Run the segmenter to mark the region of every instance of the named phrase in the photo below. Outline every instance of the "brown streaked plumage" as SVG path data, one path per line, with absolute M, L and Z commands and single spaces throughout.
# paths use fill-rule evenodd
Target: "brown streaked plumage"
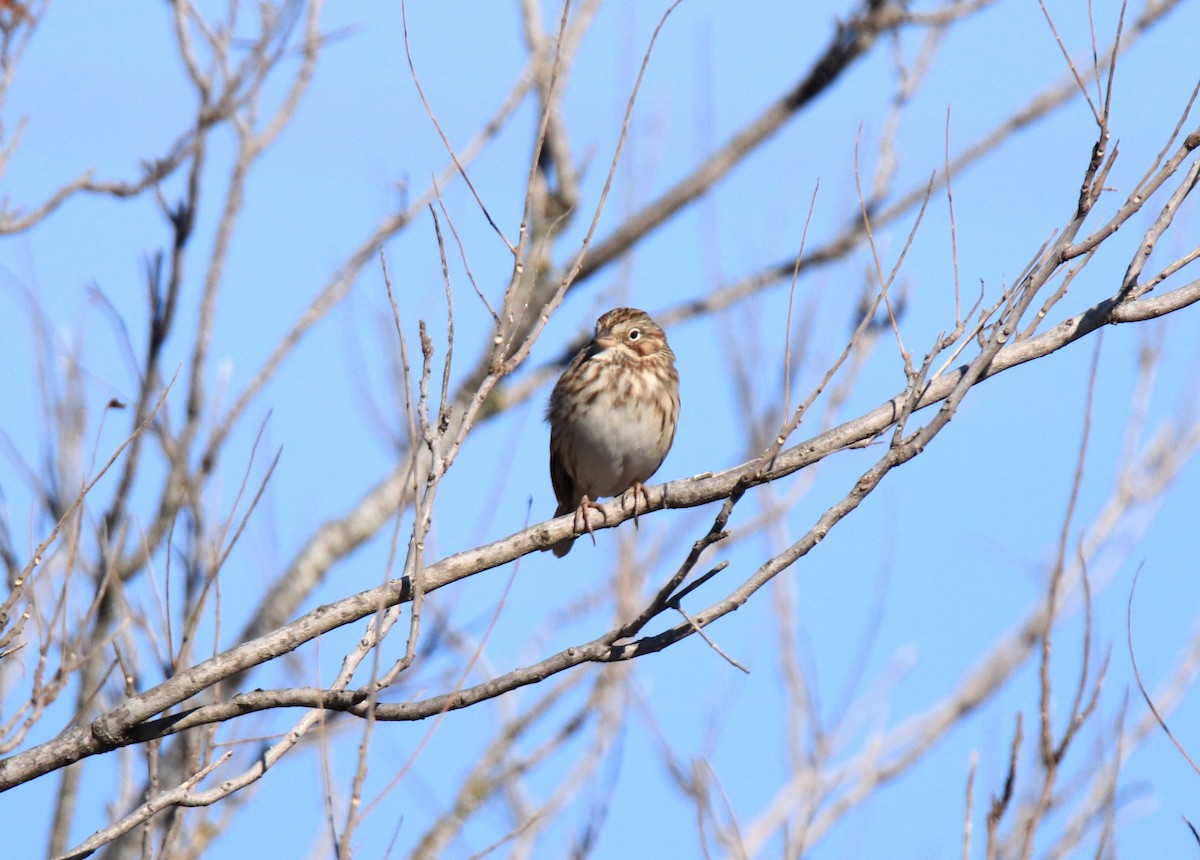
M 580 351 L 551 392 L 546 417 L 551 427 L 550 450 L 550 476 L 558 503 L 556 517 L 575 511 L 577 530 L 581 525 L 591 533 L 586 511 L 599 497 L 620 495 L 632 489 L 635 514 L 638 494 L 645 495 L 644 483 L 658 470 L 673 442 L 680 408 L 678 375 L 674 365 L 674 357 L 662 329 L 642 310 L 618 307 L 599 317 L 591 342 Z M 574 537 L 553 545 L 553 553 L 560 558 L 570 551 Z

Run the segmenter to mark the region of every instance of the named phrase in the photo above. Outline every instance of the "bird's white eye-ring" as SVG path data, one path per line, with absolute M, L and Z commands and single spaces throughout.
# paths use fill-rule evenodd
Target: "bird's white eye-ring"
M 641 335 L 640 329 L 634 328 L 629 331 L 628 338 L 631 341 L 635 341 L 639 339 Z

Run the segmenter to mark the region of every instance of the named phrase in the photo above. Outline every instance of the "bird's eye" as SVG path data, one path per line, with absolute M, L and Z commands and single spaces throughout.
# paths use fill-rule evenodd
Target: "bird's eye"
M 631 341 L 636 341 L 641 337 L 641 333 L 639 329 L 635 328 L 629 331 L 628 338 Z

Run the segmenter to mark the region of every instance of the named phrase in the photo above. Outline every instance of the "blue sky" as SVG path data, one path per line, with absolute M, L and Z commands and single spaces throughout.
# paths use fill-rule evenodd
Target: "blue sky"
M 787 775 L 774 600 L 795 600 L 800 660 L 814 678 L 823 722 L 851 714 L 839 759 L 930 706 L 1037 602 L 1058 541 L 1082 430 L 1094 338 L 980 385 L 928 451 L 897 472 L 803 561 L 709 633 L 752 672 L 744 677 L 696 638 L 632 666 L 639 702 L 595 785 L 616 781 L 597 856 L 697 855 L 694 813 L 660 765 L 655 734 L 661 729 L 683 762 L 708 761 L 733 812 L 753 820 Z M 253 174 L 222 288 L 209 373 L 228 404 L 357 242 L 446 163 L 446 154 L 417 97 L 403 57 L 398 5 L 333 4 L 323 19 L 332 41 L 297 116 Z M 892 47 L 882 45 L 701 200 L 572 293 L 533 351 L 531 368 L 552 359 L 604 309 L 627 302 L 657 313 L 796 253 L 816 187 L 808 244 L 817 247 L 858 211 L 853 169 L 874 172 L 893 88 Z M 378 264 L 370 266 L 258 397 L 229 444 L 211 504 L 229 510 L 263 421 L 266 452 L 283 451 L 269 493 L 221 576 L 227 637 L 319 524 L 346 511 L 396 463 L 400 419 L 391 383 L 394 333 Z M 2 180 L 9 206 L 30 206 L 88 167 L 104 178 L 132 178 L 139 158 L 165 151 L 195 107 L 173 48 L 168 6 L 131 9 L 64 1 L 50 7 L 3 106 L 6 139 L 23 116 L 29 124 Z M 45 445 L 29 301 L 39 303 L 59 351 L 77 351 L 91 414 L 84 434 L 102 462 L 128 432 L 118 415 L 101 419 L 101 404 L 136 390 L 117 332 L 94 297 L 102 292 L 139 346 L 145 326 L 144 264 L 169 238 L 152 196 L 127 201 L 74 197 L 35 229 L 0 242 L 0 361 L 7 370 L 0 426 L 17 457 L 37 467 Z M 651 60 L 598 238 L 684 175 L 797 80 L 828 40 L 844 4 L 684 2 L 669 18 Z M 1070 758 L 1066 777 L 1106 743 L 1132 682 L 1124 630 L 1126 601 L 1140 566 L 1134 625 L 1142 678 L 1155 690 L 1196 631 L 1195 568 L 1200 469 L 1190 463 L 1160 500 L 1135 513 L 1088 569 L 1097 586 L 1092 655 L 1111 653 L 1101 704 Z M 1038 5 L 1002 1 L 952 29 L 897 132 L 897 189 L 917 186 L 942 165 L 945 145 L 958 152 L 1067 71 Z M 1096 127 L 1079 98 L 953 181 L 958 269 L 965 304 L 983 287 L 992 301 L 1072 212 Z M 811 856 L 958 857 L 968 763 L 977 751 L 975 856 L 980 856 L 986 804 L 1002 784 L 1015 711 L 1025 713 L 1028 757 L 1036 719 L 1036 670 L 1032 663 L 913 769 L 875 795 L 812 849 Z M 683 411 L 676 443 L 656 481 L 727 468 L 749 458 L 732 363 L 740 356 L 760 407 L 779 402 L 788 296 L 785 284 L 717 317 L 685 322 L 668 331 L 681 368 Z M 566 563 L 537 555 L 438 592 L 435 604 L 473 636 L 482 636 L 498 600 L 508 596 L 483 654 L 488 671 L 503 672 L 606 630 L 610 606 L 550 630 L 550 620 L 610 578 L 618 545 L 634 538 L 627 525 L 578 545 Z M 542 392 L 472 435 L 439 494 L 430 558 L 501 537 L 551 515 Z M 525 58 L 514 4 L 411 3 L 407 13 L 414 64 L 449 140 L 462 146 L 505 97 Z M 1162 349 L 1141 443 L 1163 419 L 1194 408 L 1198 313 L 1191 308 L 1164 320 L 1105 331 L 1072 544 L 1112 495 L 1139 386 L 1137 351 L 1150 343 Z M 1113 134 L 1122 152 L 1107 183 L 1123 196 L 1167 140 L 1197 80 L 1198 4 L 1185 2 L 1121 60 L 1114 89 Z M 605 5 L 576 58 L 564 109 L 588 215 L 597 201 L 633 79 L 663 4 Z M 394 832 L 400 857 L 447 802 L 497 720 L 533 695 L 521 692 L 443 720 L 405 778 L 385 795 L 360 832 L 360 857 L 382 857 Z M 325 856 L 320 760 L 309 748 L 267 775 L 210 856 Z M 1157 731 L 1131 756 L 1121 782 L 1120 851 L 1174 857 L 1196 849 L 1179 816 L 1197 820 L 1200 779 Z M 933 199 L 900 275 L 911 294 L 901 333 L 918 357 L 953 322 L 954 278 L 945 195 Z M 806 394 L 845 343 L 870 259 L 861 253 L 802 276 L 795 297 L 813 332 L 794 391 Z M 384 249 L 409 338 L 422 317 L 439 338 L 444 314 L 438 250 L 426 215 Z M 811 479 L 772 537 L 794 542 L 881 451 L 849 451 L 743 501 L 735 527 Z M 536 112 L 528 100 L 470 173 L 505 234 L 516 236 Z M 180 324 L 164 367 L 184 363 L 233 146 L 227 133 L 214 141 Z M 496 302 L 512 262 L 460 181 L 444 197 L 482 290 Z M 1103 249 L 1051 315 L 1051 323 L 1113 293 L 1151 207 Z M 0 799 L 20 856 L 42 852 L 54 780 L 39 780 Z M 885 331 L 837 420 L 873 408 L 904 385 L 895 339 Z M 389 529 L 335 568 L 308 608 L 376 584 L 385 576 Z M 657 584 L 716 511 L 665 511 L 641 523 L 640 546 L 667 539 L 671 559 L 648 574 Z M 368 797 L 381 792 L 431 727 L 424 723 L 377 728 Z M 487 339 L 487 317 L 454 258 L 458 375 L 471 366 Z M 0 492 L 19 550 L 44 534 L 15 457 L 0 457 Z M 718 598 L 781 547 L 758 535 L 718 553 L 731 567 L 696 596 L 697 609 Z M 1068 706 L 1082 633 L 1077 619 L 1064 623 L 1054 648 L 1058 715 Z M 89 765 L 76 842 L 103 821 L 112 770 Z M 1091 39 L 1081 3 L 1047 4 L 1071 54 L 1086 59 Z M 357 627 L 300 653 L 298 665 L 328 681 Z M 509 829 L 499 813 L 482 814 L 448 857 L 481 850 Z M 1197 233 L 1194 204 L 1159 251 L 1161 262 L 1186 251 Z M 1193 756 L 1200 749 L 1194 693 L 1170 717 Z M 911 213 L 876 235 L 889 268 L 912 226 Z M 342 729 L 333 768 L 343 786 L 353 769 L 357 727 Z M 586 792 L 546 844 L 564 846 L 587 813 Z M 559 264 L 577 249 L 587 218 L 577 217 L 554 253 Z M 1092 4 L 1101 43 L 1115 30 L 1116 3 Z M 551 792 L 564 759 L 528 777 L 531 793 Z M 906 30 L 897 49 L 911 62 L 921 34 Z M 1146 709 L 1133 689 L 1125 719 L 1141 719 Z M 177 421 L 185 405 L 178 391 L 167 404 Z M 168 198 L 181 192 L 178 175 L 163 184 Z M 62 727 L 51 719 L 30 743 Z M 262 452 L 248 471 L 263 476 Z

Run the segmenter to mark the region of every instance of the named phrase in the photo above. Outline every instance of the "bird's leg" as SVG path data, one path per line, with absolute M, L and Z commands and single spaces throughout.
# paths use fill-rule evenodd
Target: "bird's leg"
M 632 484 L 622 495 L 622 508 L 624 508 L 625 498 L 632 492 L 633 513 L 633 517 L 635 524 L 635 528 L 640 528 L 638 518 L 638 495 L 640 494 L 645 502 L 645 506 L 648 510 L 650 503 L 647 490 L 643 482 L 637 481 Z
M 587 516 L 587 509 L 593 509 L 599 512 L 606 523 L 606 516 L 601 505 L 594 502 L 586 495 L 584 495 L 575 513 L 575 518 L 573 522 L 573 527 L 577 533 L 580 529 L 580 520 L 582 519 L 583 528 L 590 536 L 594 546 L 596 543 L 593 528 Z

